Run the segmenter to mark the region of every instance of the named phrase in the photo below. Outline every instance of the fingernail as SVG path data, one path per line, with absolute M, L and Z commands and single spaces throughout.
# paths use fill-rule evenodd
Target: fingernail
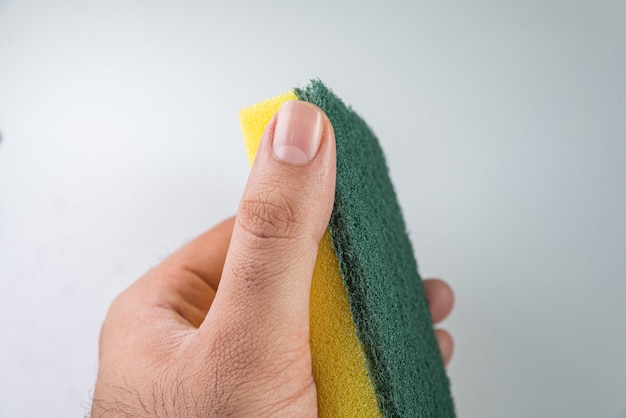
M 314 158 L 320 146 L 323 130 L 323 116 L 320 110 L 304 102 L 290 101 L 283 104 L 278 113 L 275 128 L 273 142 L 273 151 L 276 157 L 290 164 L 303 164 Z

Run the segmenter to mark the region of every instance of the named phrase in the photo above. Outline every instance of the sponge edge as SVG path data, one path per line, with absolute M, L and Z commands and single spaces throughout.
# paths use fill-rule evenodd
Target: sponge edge
M 362 119 L 349 108 L 320 81 L 313 80 L 308 87 L 294 90 L 298 98 L 319 106 L 329 118 L 334 128 L 337 148 L 337 179 L 334 205 L 329 227 L 333 244 L 349 299 L 352 317 L 367 358 L 367 365 L 383 416 L 448 418 L 455 416 L 449 383 L 435 336 L 426 298 L 406 229 L 378 140 Z
M 273 116 L 285 102 L 298 99 L 293 90 L 290 91 L 267 100 L 244 108 L 239 111 L 239 118 L 241 122 L 242 133 L 250 165 L 252 166 L 262 135 L 267 124 Z
M 364 350 L 357 336 L 355 325 L 352 319 L 348 297 L 339 269 L 338 261 L 332 246 L 330 235 L 327 230 L 321 242 L 312 280 L 310 314 L 310 338 L 313 374 L 316 382 L 318 395 L 318 416 L 323 417 L 352 417 L 357 418 L 380 417 L 381 413 L 376 395 L 367 366 Z

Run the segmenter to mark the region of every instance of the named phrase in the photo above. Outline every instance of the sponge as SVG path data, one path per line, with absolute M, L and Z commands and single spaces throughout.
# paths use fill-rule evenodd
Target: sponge
M 320 107 L 332 122 L 336 138 L 337 170 L 335 201 L 328 229 L 321 242 L 312 281 L 310 310 L 311 348 L 313 373 L 317 388 L 319 417 L 455 417 L 449 383 L 435 337 L 424 291 L 406 229 L 378 140 L 363 120 L 318 80 L 313 80 L 307 87 L 294 89 L 284 94 L 241 110 L 240 122 L 251 165 L 265 126 L 284 102 L 291 100 L 307 101 Z

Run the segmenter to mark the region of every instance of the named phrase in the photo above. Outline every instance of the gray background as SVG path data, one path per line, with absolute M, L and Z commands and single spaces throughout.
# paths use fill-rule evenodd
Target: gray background
M 86 410 L 96 372 L 98 328 L 113 297 L 185 241 L 235 212 L 248 171 L 237 120 L 237 109 L 320 77 L 363 116 L 381 138 L 423 275 L 445 277 L 455 288 L 458 302 L 453 316 L 444 325 L 456 338 L 456 352 L 449 370 L 460 417 L 626 417 L 625 252 L 626 221 L 626 5 L 624 1 L 561 1 L 313 2 L 107 1 L 0 1 L 0 388 L 0 417 L 79 416 Z

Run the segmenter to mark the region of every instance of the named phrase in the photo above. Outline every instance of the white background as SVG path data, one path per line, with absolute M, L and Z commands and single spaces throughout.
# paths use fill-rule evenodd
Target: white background
M 182 243 L 235 212 L 248 171 L 237 120 L 237 109 L 320 77 L 367 120 L 381 139 L 412 238 L 423 276 L 444 276 L 456 290 L 458 306 L 444 326 L 456 337 L 456 351 L 450 370 L 459 417 L 626 417 L 626 219 L 626 3 L 622 1 L 490 1 L 316 2 L 106 1 L 0 1 L 0 369 L 0 417 L 67 417 L 85 414 L 95 378 L 98 328 L 113 297 Z

